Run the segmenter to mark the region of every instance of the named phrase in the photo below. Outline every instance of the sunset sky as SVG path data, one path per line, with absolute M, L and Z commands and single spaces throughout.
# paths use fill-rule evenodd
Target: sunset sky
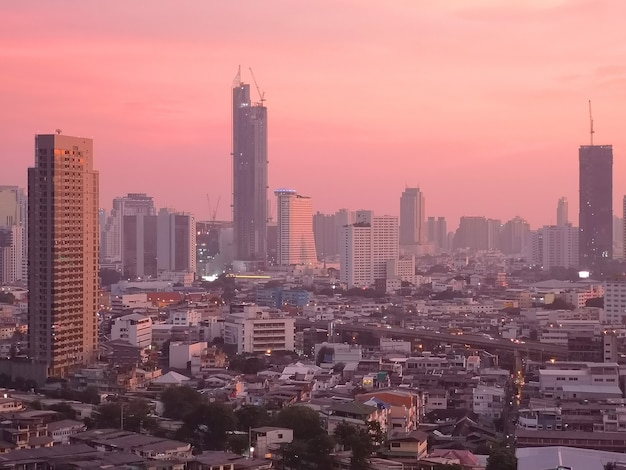
M 419 185 L 426 196 L 426 215 L 445 216 L 453 229 L 460 215 L 482 215 L 507 220 L 519 214 L 535 227 L 555 222 L 557 198 L 565 196 L 570 200 L 570 219 L 578 221 L 578 146 L 589 142 L 588 100 L 592 99 L 596 143 L 614 145 L 614 213 L 621 216 L 621 200 L 626 191 L 626 3 L 622 0 L 394 0 L 263 1 L 57 0 L 1 3 L 0 54 L 0 118 L 3 149 L 0 183 L 26 186 L 26 169 L 34 163 L 34 134 L 62 129 L 65 134 L 94 137 L 95 166 L 100 172 L 100 206 L 110 208 L 112 198 L 132 191 L 153 194 L 157 205 L 194 212 L 199 220 L 209 218 L 208 193 L 213 203 L 221 196 L 218 218 L 230 218 L 231 164 L 230 87 L 240 63 L 245 81 L 252 81 L 247 67 L 252 67 L 268 105 L 270 189 L 289 186 L 313 198 L 314 210 L 329 212 L 344 207 L 397 215 L 403 187 Z

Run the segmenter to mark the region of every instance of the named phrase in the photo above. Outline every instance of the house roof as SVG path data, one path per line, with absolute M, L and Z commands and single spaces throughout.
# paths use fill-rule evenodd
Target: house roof
M 190 380 L 191 379 L 179 373 L 171 371 L 159 377 L 153 381 L 154 384 L 163 385 L 179 385 Z
M 363 404 L 355 402 L 335 402 L 330 404 L 329 408 L 331 411 L 344 413 L 356 415 L 367 416 L 373 413 L 377 410 L 377 407 Z
M 548 446 L 546 447 L 518 448 L 516 452 L 516 456 L 518 460 L 518 470 L 541 470 L 560 467 L 561 466 L 589 470 L 604 470 L 606 462 L 617 462 L 622 463 L 626 462 L 626 455 L 621 453 L 557 446 Z
M 470 452 L 466 450 L 446 449 L 434 449 L 427 457 L 434 457 L 452 459 L 458 459 L 462 466 L 474 466 L 478 464 L 478 459 Z

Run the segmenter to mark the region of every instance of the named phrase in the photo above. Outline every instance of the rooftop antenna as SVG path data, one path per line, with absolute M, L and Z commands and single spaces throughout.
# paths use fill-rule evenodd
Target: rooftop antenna
M 233 80 L 233 88 L 238 87 L 241 85 L 241 67 L 239 64 L 237 73 Z
M 55 131 L 57 135 L 60 135 L 62 132 L 62 130 L 60 129 L 56 129 Z
M 589 100 L 589 109 L 590 129 L 590 145 L 593 146 L 593 136 L 594 132 L 593 123 L 592 111 L 591 100 Z

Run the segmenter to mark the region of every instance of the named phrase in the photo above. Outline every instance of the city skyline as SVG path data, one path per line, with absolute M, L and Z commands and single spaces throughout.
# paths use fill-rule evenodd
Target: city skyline
M 37 16 L 24 4 L 6 7 L 7 27 L 0 35 L 5 45 L 0 53 L 12 73 L 0 78 L 6 105 L 14 111 L 2 121 L 11 162 L 0 183 L 24 186 L 32 135 L 59 127 L 71 135 L 95 136 L 100 156 L 104 208 L 117 196 L 131 192 L 153 193 L 157 203 L 193 212 L 199 220 L 210 218 L 204 195 L 230 199 L 230 105 L 226 91 L 239 63 L 252 66 L 273 114 L 268 137 L 270 188 L 297 187 L 317 201 L 315 209 L 329 214 L 342 207 L 398 215 L 397 193 L 403 186 L 419 186 L 430 201 L 426 216 L 445 216 L 454 230 L 460 215 L 482 215 L 507 221 L 520 214 L 535 227 L 555 223 L 554 202 L 565 195 L 573 225 L 578 225 L 576 149 L 588 140 L 587 98 L 593 99 L 597 143 L 615 146 L 614 207 L 619 207 L 626 183 L 621 151 L 626 143 L 619 129 L 625 96 L 620 86 L 626 69 L 620 65 L 618 44 L 626 35 L 617 24 L 626 6 L 614 0 L 597 7 L 587 2 L 527 2 L 525 6 L 501 7 L 494 1 L 480 1 L 470 8 L 452 0 L 442 7 L 431 1 L 417 7 L 406 4 L 387 5 L 383 10 L 365 2 L 332 5 L 337 20 L 318 22 L 327 7 L 324 3 L 296 11 L 284 2 L 273 2 L 274 8 L 249 3 L 239 26 L 246 34 L 231 32 L 224 20 L 245 6 L 191 4 L 185 11 L 157 2 L 148 12 L 138 5 L 126 5 L 123 13 L 87 4 L 75 9 L 72 21 L 52 6 L 40 5 Z M 90 64 L 94 67 L 62 67 L 44 80 L 34 68 L 66 61 Z M 229 204 L 221 204 L 219 219 L 230 218 Z M 171 16 L 171 29 L 156 28 L 160 21 Z M 139 28 L 129 28 L 139 14 L 146 22 Z M 180 191 L 176 182 L 184 180 L 193 191 Z M 340 197 L 326 187 L 343 188 Z M 576 34 L 584 24 L 588 35 Z M 57 34 L 39 36 L 39 29 Z M 313 46 L 314 54 L 301 54 Z M 55 86 L 54 95 L 43 91 Z M 41 23 L 47 15 L 53 22 Z M 367 189 L 376 183 L 376 193 Z

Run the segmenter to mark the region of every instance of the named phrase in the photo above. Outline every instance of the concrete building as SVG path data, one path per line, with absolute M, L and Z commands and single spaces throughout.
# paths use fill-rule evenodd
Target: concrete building
M 315 264 L 317 260 L 316 247 L 313 232 L 313 223 L 312 202 L 311 198 L 298 195 L 295 190 L 285 189 L 278 189 L 274 191 L 277 199 L 277 211 L 278 247 L 277 263 L 282 266 Z
M 626 323 L 626 279 L 616 279 L 614 280 L 607 280 L 604 284 L 604 309 L 607 322 L 612 325 L 621 326 Z
M 122 261 L 124 247 L 124 216 L 154 216 L 156 213 L 152 197 L 144 193 L 130 193 L 125 196 L 113 198 L 111 214 L 107 217 L 103 230 L 103 238 L 101 242 L 102 251 L 101 255 L 101 259 L 109 262 Z
M 188 213 L 177 212 L 171 209 L 163 208 L 158 212 L 157 227 L 157 270 L 159 271 L 196 273 L 196 226 L 194 216 Z
M 111 341 L 120 340 L 125 341 L 134 346 L 145 348 L 149 347 L 152 343 L 152 321 L 150 317 L 135 313 L 116 318 L 111 328 Z
M 176 369 L 187 369 L 192 361 L 193 357 L 199 357 L 206 353 L 208 346 L 208 342 L 197 342 L 193 343 L 189 342 L 176 342 L 172 341 L 169 346 L 169 367 Z
M 557 222 L 556 226 L 564 226 L 569 224 L 568 207 L 568 201 L 566 197 L 562 197 L 558 200 L 556 218 Z
M 564 225 L 546 226 L 540 229 L 542 242 L 540 247 L 541 251 L 540 255 L 543 269 L 548 270 L 555 267 L 574 268 L 578 267 L 580 262 L 579 249 L 579 229 L 568 224 Z
M 13 281 L 4 281 L 8 282 L 22 281 L 26 282 L 28 273 L 28 227 L 27 198 L 23 189 L 16 186 L 4 186 L 0 185 L 0 226 L 5 227 L 5 231 L 11 231 L 11 248 L 10 253 L 4 253 L 13 260 L 19 261 L 20 265 L 16 265 L 10 270 L 14 272 L 14 276 L 7 276 L 7 278 L 15 277 Z M 4 282 L 0 280 L 0 284 Z
M 433 244 L 438 252 L 446 251 L 448 248 L 448 242 L 447 223 L 445 217 L 428 217 L 426 224 L 426 241 Z
M 267 256 L 267 223 L 268 215 L 267 200 L 268 175 L 267 132 L 267 109 L 262 102 L 252 104 L 250 96 L 250 85 L 242 82 L 240 71 L 234 79 L 232 93 L 233 117 L 233 211 L 235 260 L 264 262 Z
M 454 237 L 454 249 L 485 250 L 490 249 L 490 238 L 495 238 L 495 235 L 490 237 L 489 225 L 485 217 L 465 216 L 460 218 L 459 226 Z
M 125 278 L 133 280 L 139 278 L 145 278 L 149 277 L 156 278 L 157 274 L 157 216 L 141 213 L 131 215 L 125 215 L 119 219 L 122 221 L 122 271 Z
M 497 387 L 492 387 L 482 386 L 473 389 L 473 412 L 479 415 L 493 419 L 499 418 L 502 413 L 504 402 L 504 389 Z
M 339 252 L 339 246 L 338 237 L 339 231 L 335 214 L 325 214 L 318 212 L 313 215 L 313 231 L 316 251 L 318 258 L 318 260 L 323 261 L 337 256 Z
M 293 351 L 295 344 L 295 319 L 284 313 L 253 305 L 251 306 L 245 305 L 241 312 L 235 312 L 228 315 L 224 323 L 224 339 L 226 344 L 237 344 L 237 353 L 262 353 L 275 350 L 284 351 Z
M 580 202 L 579 206 L 580 246 L 580 267 L 590 269 L 611 260 L 613 244 L 612 238 L 613 208 L 613 176 L 613 153 L 611 145 L 592 145 L 582 145 L 579 150 L 579 188 Z
M 23 227 L 19 225 L 0 225 L 0 285 L 11 284 L 21 281 L 26 281 L 24 269 L 25 264 L 23 258 L 25 251 L 22 245 L 24 241 Z
M 197 326 L 202 320 L 202 315 L 201 311 L 194 309 L 188 309 L 176 310 L 171 312 L 168 322 L 173 325 L 180 326 Z
M 419 188 L 409 188 L 407 187 L 402 194 L 400 200 L 399 242 L 400 246 L 410 246 L 422 243 L 426 241 L 425 208 L 425 198 Z
M 557 362 L 553 364 L 548 363 L 545 368 L 539 370 L 539 376 L 540 392 L 544 398 L 579 399 L 599 399 L 622 398 L 622 393 L 619 387 L 619 367 L 617 363 L 567 362 Z
M 45 363 L 51 376 L 65 376 L 72 367 L 94 361 L 97 350 L 98 334 L 96 314 L 98 306 L 98 174 L 93 168 L 93 143 L 91 139 L 52 134 L 35 136 L 35 166 L 28 171 L 29 223 L 29 346 L 32 357 L 38 362 Z
M 375 216 L 372 211 L 357 211 L 356 216 L 356 223 L 343 227 L 340 239 L 342 244 L 340 255 L 340 275 L 341 281 L 346 283 L 350 287 L 369 287 L 378 279 L 387 279 L 387 261 L 399 259 L 399 241 L 398 218 L 394 216 Z
M 254 445 L 254 456 L 261 458 L 270 459 L 277 454 L 282 454 L 281 448 L 286 444 L 293 442 L 293 429 L 265 426 L 267 427 L 252 428 L 251 431 L 252 442 Z
M 518 216 L 505 223 L 502 227 L 500 234 L 500 241 L 499 248 L 504 254 L 511 255 L 521 255 L 528 242 L 528 238 L 530 235 L 530 226 L 527 221 Z

